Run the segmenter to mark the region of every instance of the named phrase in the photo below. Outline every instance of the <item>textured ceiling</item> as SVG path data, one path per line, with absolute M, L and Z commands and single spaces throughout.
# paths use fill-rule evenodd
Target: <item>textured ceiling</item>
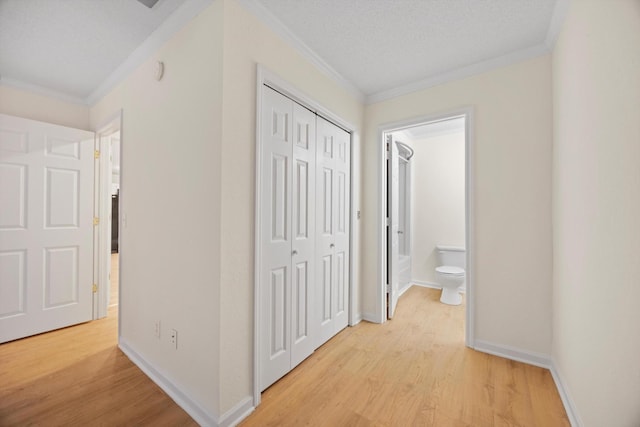
M 543 45 L 548 35 L 557 0 L 239 0 L 267 23 L 301 47 L 301 52 L 311 51 L 309 58 L 330 74 L 343 81 L 359 96 L 368 95 L 369 101 L 382 94 L 487 61 Z M 123 76 L 117 70 L 151 34 L 172 15 L 178 15 L 188 4 L 205 3 L 204 0 L 160 0 L 151 10 L 136 0 L 0 0 L 0 77 L 5 83 L 43 89 L 88 102 L 108 83 Z
M 151 9 L 134 0 L 0 0 L 0 76 L 6 80 L 16 81 L 52 90 L 73 97 L 84 99 L 94 90 L 162 23 L 182 4 L 185 0 L 161 0 Z
M 256 0 L 322 59 L 366 95 L 371 95 L 515 52 L 544 44 L 550 25 L 556 0 Z

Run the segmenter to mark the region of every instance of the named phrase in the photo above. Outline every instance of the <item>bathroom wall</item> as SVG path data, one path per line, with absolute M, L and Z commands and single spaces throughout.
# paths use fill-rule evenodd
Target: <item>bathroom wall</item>
M 465 146 L 464 129 L 412 140 L 408 143 L 416 152 L 412 159 L 412 227 L 411 231 L 412 251 L 412 283 L 436 285 L 435 268 L 438 264 L 436 245 L 443 245 L 465 247 Z
M 553 180 L 554 273 L 553 280 L 553 357 L 556 370 L 573 410 L 577 425 L 586 427 L 609 426 L 630 427 L 640 426 L 640 262 L 640 112 L 640 3 L 636 0 L 578 0 L 571 2 L 568 16 L 553 54 L 554 121 Z

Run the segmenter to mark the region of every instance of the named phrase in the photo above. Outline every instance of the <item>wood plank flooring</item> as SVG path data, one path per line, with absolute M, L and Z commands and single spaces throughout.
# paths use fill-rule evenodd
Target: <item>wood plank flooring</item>
M 244 427 L 257 426 L 537 426 L 544 427 L 570 425 L 549 371 L 471 350 L 465 347 L 463 327 L 464 306 L 452 307 L 439 303 L 439 291 L 414 286 L 400 299 L 394 319 L 381 326 L 364 322 L 352 328 L 348 328 L 324 345 L 294 370 L 263 393 L 261 405 L 240 425 Z
M 195 422 L 117 348 L 117 276 L 112 269 L 113 286 L 108 317 L 103 319 L 7 343 L 0 345 L 0 426 L 198 426 Z M 118 269 L 116 256 L 114 268 Z
M 414 286 L 400 300 L 395 319 L 381 326 L 364 322 L 339 334 L 319 349 L 297 368 L 263 393 L 261 406 L 240 425 L 252 426 L 569 426 L 563 407 L 549 371 L 466 349 L 463 343 L 463 307 L 450 307 L 438 303 L 439 291 Z M 198 425 L 117 348 L 117 305 L 113 305 L 104 319 L 0 345 L 0 426 L 193 426 Z

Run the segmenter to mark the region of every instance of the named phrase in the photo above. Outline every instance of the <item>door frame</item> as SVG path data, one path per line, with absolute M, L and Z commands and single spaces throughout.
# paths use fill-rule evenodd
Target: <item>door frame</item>
M 357 237 L 356 225 L 358 218 L 356 199 L 360 195 L 356 190 L 356 185 L 354 169 L 356 150 L 354 150 L 360 139 L 356 126 L 336 115 L 311 98 L 306 95 L 300 90 L 261 64 L 257 64 L 256 83 L 256 135 L 255 158 L 255 173 L 254 252 L 254 330 L 253 351 L 254 355 L 253 366 L 253 406 L 257 407 L 261 402 L 260 377 L 260 337 L 259 333 L 260 309 L 260 304 L 258 300 L 261 265 L 261 228 L 260 224 L 261 212 L 261 165 L 262 152 L 261 123 L 261 112 L 263 93 L 263 87 L 266 85 L 350 133 L 351 164 L 350 189 L 351 198 L 350 203 L 350 242 L 349 247 L 350 253 L 349 266 L 349 327 L 357 324 L 361 319 L 357 309 L 356 288 L 357 273 L 354 266 L 358 264 L 354 261 L 359 259 L 358 246 L 354 244 Z
M 95 194 L 96 214 L 100 219 L 96 232 L 94 263 L 96 273 L 95 282 L 98 286 L 98 290 L 94 295 L 94 320 L 107 317 L 109 299 L 108 294 L 108 288 L 110 269 L 106 267 L 110 265 L 111 247 L 111 241 L 109 215 L 111 211 L 111 192 L 107 190 L 111 183 L 111 178 L 108 174 L 111 159 L 105 155 L 101 155 L 96 161 L 97 165 Z M 108 153 L 105 138 L 119 131 L 121 149 L 123 140 L 122 129 L 122 110 L 119 110 L 96 129 L 96 150 L 102 153 Z M 120 153 L 120 179 L 122 183 L 122 148 Z M 120 190 L 119 211 L 122 212 L 122 192 Z M 119 244 L 118 252 L 120 257 L 122 252 L 121 238 Z M 119 269 L 118 279 L 119 287 L 121 284 L 121 269 Z M 118 316 L 118 332 L 120 323 L 120 316 Z M 120 292 L 118 292 L 119 304 L 120 304 Z
M 475 112 L 473 107 L 467 106 L 442 112 L 384 124 L 378 127 L 378 192 L 381 196 L 379 200 L 377 218 L 378 240 L 378 279 L 376 305 L 377 322 L 382 323 L 387 322 L 386 315 L 387 240 L 386 225 L 387 182 L 385 135 L 392 132 L 419 125 L 427 124 L 457 117 L 465 116 L 465 194 L 466 260 L 466 293 L 465 316 L 465 346 L 475 348 L 475 207 L 474 198 L 475 177 L 474 166 L 475 138 L 474 134 L 475 124 Z

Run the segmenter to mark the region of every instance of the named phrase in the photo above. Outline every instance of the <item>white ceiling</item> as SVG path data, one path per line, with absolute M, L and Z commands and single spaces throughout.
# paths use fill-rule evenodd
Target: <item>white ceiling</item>
M 482 71 L 482 64 L 498 64 L 500 58 L 522 59 L 548 50 L 549 36 L 553 37 L 554 8 L 560 0 L 240 0 L 269 25 L 296 45 L 308 58 L 364 98 L 389 97 L 403 88 L 405 92 L 446 80 L 443 76 L 463 77 L 459 70 Z M 132 54 L 156 29 L 191 3 L 203 3 L 207 0 L 160 0 L 151 10 L 135 0 L 0 0 L 0 77 L 4 83 L 42 88 L 90 102 L 99 88 L 110 82 Z
M 184 0 L 161 0 L 151 9 L 134 0 L 0 0 L 0 75 L 3 80 L 19 82 L 66 94 L 70 97 L 86 99 L 140 44 L 182 4 Z
M 372 95 L 477 63 L 544 44 L 551 22 L 556 0 L 281 0 L 257 0 L 306 45 L 366 95 Z

